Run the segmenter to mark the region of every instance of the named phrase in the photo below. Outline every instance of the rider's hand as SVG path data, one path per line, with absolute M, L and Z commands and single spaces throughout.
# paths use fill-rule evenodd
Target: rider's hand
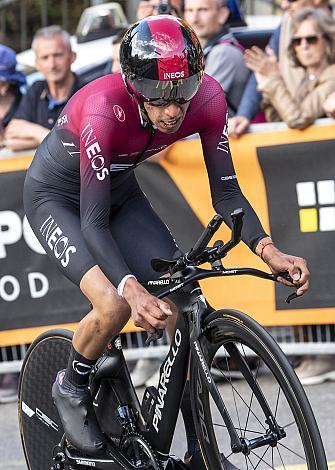
M 128 278 L 123 291 L 123 297 L 128 303 L 131 309 L 131 315 L 135 326 L 142 327 L 147 331 L 152 333 L 159 329 L 166 329 L 166 319 L 173 314 L 172 313 L 169 304 L 153 296 L 137 281 L 133 278 Z
M 242 116 L 234 116 L 228 120 L 228 130 L 229 136 L 237 138 L 241 135 L 246 132 L 250 124 L 250 120 L 246 117 Z
M 285 254 L 278 250 L 273 244 L 269 244 L 263 249 L 262 258 L 264 262 L 268 265 L 273 274 L 277 274 L 280 272 L 286 272 L 290 275 L 297 290 L 297 295 L 302 295 L 309 289 L 309 278 L 310 274 L 306 262 L 303 258 Z M 291 286 L 292 284 L 283 278 L 278 276 L 278 281 L 287 286 Z

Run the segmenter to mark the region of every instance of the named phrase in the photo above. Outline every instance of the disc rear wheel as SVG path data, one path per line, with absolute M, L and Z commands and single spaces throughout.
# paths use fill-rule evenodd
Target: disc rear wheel
M 60 330 L 51 330 L 39 336 L 32 344 L 28 350 L 22 366 L 19 385 L 19 401 L 18 405 L 19 425 L 22 443 L 27 464 L 29 470 L 49 470 L 53 464 L 52 457 L 54 448 L 61 441 L 63 434 L 63 428 L 52 400 L 51 390 L 58 371 L 66 368 L 72 340 L 72 331 Z

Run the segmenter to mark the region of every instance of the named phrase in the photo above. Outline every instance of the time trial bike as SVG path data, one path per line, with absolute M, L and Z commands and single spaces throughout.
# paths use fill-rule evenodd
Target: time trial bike
M 242 312 L 228 309 L 214 310 L 205 299 L 198 282 L 205 278 L 250 275 L 277 282 L 278 276 L 251 268 L 224 268 L 221 260 L 240 241 L 244 210 L 238 209 L 232 213 L 232 239 L 226 243 L 218 240 L 209 248 L 208 243 L 223 221 L 220 215 L 215 215 L 191 251 L 173 260 L 154 259 L 152 264 L 156 271 L 171 275 L 143 283 L 145 287 L 159 298 L 169 297 L 178 304 L 179 312 L 169 351 L 161 366 L 158 387 L 147 387 L 140 401 L 132 384 L 128 368 L 122 352 L 120 337 L 113 338 L 91 372 L 90 388 L 98 421 L 108 441 L 107 453 L 99 458 L 80 453 L 67 442 L 58 414 L 51 397 L 51 388 L 58 371 L 66 367 L 71 344 L 72 332 L 64 330 L 51 330 L 40 335 L 31 345 L 23 362 L 19 386 L 19 422 L 24 453 L 29 470 L 60 470 L 67 469 L 138 470 L 187 469 L 183 461 L 169 454 L 186 379 L 189 373 L 193 417 L 202 454 L 207 468 L 213 470 L 232 469 L 285 469 L 291 464 L 311 470 L 326 470 L 327 466 L 324 449 L 315 418 L 303 388 L 286 357 L 269 333 L 254 320 Z M 198 267 L 205 263 L 211 264 L 209 269 Z M 240 377 L 235 379 L 236 367 L 240 372 Z M 293 292 L 288 301 L 297 296 Z

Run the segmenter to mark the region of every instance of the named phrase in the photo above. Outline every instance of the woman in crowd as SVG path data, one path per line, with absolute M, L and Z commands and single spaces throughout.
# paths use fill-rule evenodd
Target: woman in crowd
M 20 87 L 26 83 L 25 76 L 16 70 L 16 56 L 14 51 L 8 47 L 0 44 L 0 146 L 4 147 L 3 135 L 4 137 L 4 130 L 13 116 L 18 106 L 21 99 L 21 94 Z
M 294 93 L 284 81 L 275 55 L 271 50 L 267 51 L 270 56 L 274 66 L 267 74 L 261 73 L 259 67 L 260 61 L 258 48 L 254 47 L 246 52 L 246 65 L 255 72 L 259 90 L 262 92 L 264 109 L 267 121 L 283 121 L 291 128 L 303 129 L 311 124 L 318 118 L 325 116 L 323 105 L 328 95 L 335 91 L 335 20 L 320 9 L 304 8 L 295 13 L 292 23 L 292 36 L 288 50 L 288 53 L 296 66 L 304 69 L 304 75 L 299 87 Z

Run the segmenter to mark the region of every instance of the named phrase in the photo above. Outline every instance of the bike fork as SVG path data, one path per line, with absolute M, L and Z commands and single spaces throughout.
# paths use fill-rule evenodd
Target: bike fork
M 241 453 L 248 456 L 252 450 L 258 448 L 268 445 L 275 447 L 279 440 L 283 439 L 286 435 L 285 430 L 279 426 L 266 401 L 263 394 L 244 359 L 238 351 L 236 346 L 230 345 L 225 346 L 231 356 L 237 359 L 239 367 L 245 379 L 251 388 L 263 411 L 268 427 L 267 432 L 263 435 L 251 440 L 246 439 L 238 435 L 227 409 L 224 403 L 205 360 L 204 349 L 206 347 L 201 339 L 200 328 L 196 326 L 191 333 L 191 350 L 193 365 L 193 373 L 197 374 L 197 389 L 194 394 L 197 398 L 197 406 L 203 407 L 201 397 L 203 390 L 203 382 L 212 397 L 218 409 L 227 428 L 231 442 L 231 448 L 233 453 Z

